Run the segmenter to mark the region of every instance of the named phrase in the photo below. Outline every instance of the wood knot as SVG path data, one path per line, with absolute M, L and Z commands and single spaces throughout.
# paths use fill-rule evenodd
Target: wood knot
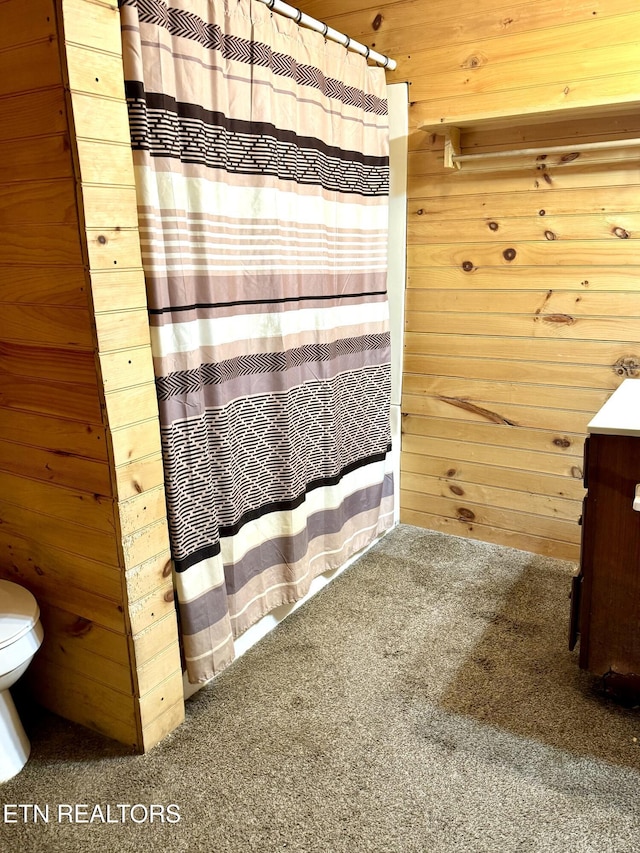
M 90 620 L 80 617 L 72 624 L 68 630 L 69 634 L 74 637 L 80 638 L 85 636 L 92 630 L 93 624 Z
M 478 67 L 483 64 L 483 58 L 478 55 L 471 55 L 463 62 L 461 67 L 466 68 L 474 69 Z
M 452 493 L 458 496 L 463 496 L 464 494 L 464 490 L 460 487 L 456 485 L 450 485 L 449 488 Z
M 539 210 L 539 215 L 541 216 L 545 216 L 546 212 L 544 209 L 540 209 L 542 210 Z
M 543 178 L 546 183 L 550 185 L 552 184 L 552 179 L 550 175 L 546 172 L 543 174 Z
M 544 234 L 545 238 L 549 241 L 553 241 L 557 239 L 555 233 L 549 230 L 545 230 Z
M 172 573 L 172 561 L 168 560 L 163 568 L 162 575 L 165 578 L 169 577 Z
M 382 15 L 383 14 L 378 13 L 374 19 L 372 23 L 372 27 L 375 31 L 379 30 L 380 27 L 384 19 Z
M 498 223 L 494 221 L 490 221 L 489 223 L 488 221 L 488 226 L 491 231 L 495 232 L 499 230 L 499 225 Z
M 451 477 L 455 476 L 457 472 L 456 469 L 452 468 L 447 470 L 446 475 L 447 477 Z
M 436 399 L 460 409 L 471 412 L 492 422 L 513 426 L 517 426 L 517 423 L 502 416 L 498 413 L 481 407 L 463 398 L 453 398 L 441 395 L 437 395 Z
M 100 245 L 105 245 L 107 242 L 107 238 L 103 235 L 99 235 L 97 239 L 98 243 L 102 244 Z
M 502 254 L 506 261 L 511 262 L 516 258 L 517 253 L 514 248 L 506 248 Z
M 175 590 L 171 589 L 165 593 L 163 597 L 166 602 L 170 602 L 174 601 L 175 595 L 174 591 Z
M 573 152 L 564 154 L 560 159 L 560 162 L 565 163 L 571 162 L 579 158 L 580 154 L 579 152 Z
M 472 262 L 468 260 L 467 260 L 462 263 L 462 269 L 466 272 L 470 272 L 474 270 L 474 266 Z
M 475 521 L 475 515 L 470 509 L 463 507 L 457 508 L 457 516 L 458 520 L 465 521 Z
M 565 314 L 547 314 L 549 315 L 544 315 L 542 319 L 546 322 L 563 325 L 571 325 L 575 323 L 575 318 L 569 315 Z
M 580 479 L 580 481 L 583 477 L 583 473 L 582 469 L 577 466 L 572 466 L 571 469 L 571 476 L 575 479 Z
M 567 437 L 562 438 L 558 437 L 553 439 L 553 444 L 558 447 L 565 449 L 571 447 L 571 442 Z
M 640 377 L 640 357 L 630 356 L 626 356 L 618 359 L 613 366 L 613 371 L 616 375 L 634 378 Z
M 424 210 L 422 208 L 417 210 L 417 214 L 418 216 L 422 216 L 424 214 Z
M 611 232 L 617 237 L 621 239 L 629 239 L 630 235 L 624 228 L 620 227 L 614 227 Z

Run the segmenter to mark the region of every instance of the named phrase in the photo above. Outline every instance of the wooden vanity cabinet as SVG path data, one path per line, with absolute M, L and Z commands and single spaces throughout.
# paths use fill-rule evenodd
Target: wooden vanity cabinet
M 579 665 L 597 675 L 615 674 L 636 681 L 632 676 L 640 676 L 640 510 L 640 499 L 636 499 L 636 487 L 640 482 L 640 380 L 626 380 L 589 425 L 589 435 L 585 444 L 585 484 L 587 492 L 583 505 L 580 572 L 573 580 L 569 646 L 573 648 L 579 636 Z

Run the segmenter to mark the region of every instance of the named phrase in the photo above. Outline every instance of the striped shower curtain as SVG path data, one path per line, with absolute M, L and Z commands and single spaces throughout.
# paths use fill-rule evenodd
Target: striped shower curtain
M 357 55 L 250 0 L 120 0 L 125 78 L 138 197 L 140 229 L 160 415 L 169 525 L 183 649 L 190 681 L 206 681 L 234 658 L 234 639 L 274 607 L 304 597 L 314 576 L 339 566 L 393 523 L 393 487 L 390 462 L 390 363 L 386 277 L 388 141 L 384 72 Z

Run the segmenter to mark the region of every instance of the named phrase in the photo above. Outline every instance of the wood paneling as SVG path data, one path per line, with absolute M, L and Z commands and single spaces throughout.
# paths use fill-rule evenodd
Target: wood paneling
M 70 382 L 59 382 L 48 379 L 42 380 L 4 374 L 0 378 L 0 405 L 5 409 L 16 409 L 86 421 L 96 425 L 102 423 L 100 402 L 96 399 L 96 386 L 77 384 Z
M 18 0 L 0 2 L 0 187 L 4 199 L 0 214 L 0 262 L 3 280 L 0 315 L 0 574 L 33 590 L 41 607 L 45 641 L 31 669 L 31 684 L 38 700 L 57 712 L 140 749 L 149 748 L 181 720 L 184 713 L 155 393 L 140 250 L 126 105 L 124 104 L 118 4 L 88 0 L 34 0 L 27 16 Z
M 584 433 L 592 413 L 515 404 L 502 402 L 497 406 L 495 402 L 473 399 L 470 395 L 458 396 L 421 394 L 411 395 L 404 393 L 402 399 L 403 412 L 438 418 L 458 418 L 471 421 L 495 423 L 519 429 L 543 429 L 561 432 Z M 542 393 L 544 386 L 540 386 L 538 390 Z
M 0 97 L 17 93 L 46 88 L 54 88 L 60 85 L 60 70 L 57 41 L 54 37 L 5 49 L 0 52 Z M 18 4 L 12 2 L 11 9 L 14 18 L 20 19 L 24 14 L 24 10 L 18 10 Z M 7 32 L 10 38 L 14 30 L 11 26 Z M 29 21 L 33 20 L 29 15 Z M 50 8 L 54 5 L 49 3 Z
M 56 136 L 47 136 L 30 139 L 14 139 L 0 143 L 0 183 L 38 180 L 44 174 L 51 179 L 72 177 L 73 173 L 71 161 L 69 155 L 69 143 L 65 134 Z
M 130 746 L 134 750 L 138 748 L 138 729 L 136 723 L 135 701 L 130 691 L 125 693 L 94 678 L 100 670 L 96 669 L 90 675 L 81 671 L 77 664 L 69 666 L 62 663 L 54 663 L 52 659 L 36 656 L 31 666 L 32 677 L 31 682 L 34 695 L 44 704 L 53 704 L 61 715 L 77 722 Z
M 41 612 L 49 631 L 55 633 L 64 649 L 68 649 L 75 645 L 83 650 L 84 654 L 94 655 L 95 665 L 97 669 L 103 660 L 111 661 L 125 666 L 129 666 L 129 652 L 127 638 L 122 634 L 113 632 L 85 618 L 80 618 L 68 610 L 43 603 L 41 607 Z
M 2 258 L 3 262 L 2 292 L 4 304 L 11 305 L 22 303 L 34 305 L 63 305 L 87 309 L 87 287 L 83 268 L 70 266 L 80 258 L 80 242 L 77 227 L 67 226 L 24 226 L 3 228 Z M 48 247 L 55 247 L 60 254 L 51 254 Z M 13 254 L 18 246 L 20 255 Z
M 19 0 L 5 0 L 0 5 L 0 50 L 10 49 L 22 44 L 28 44 L 35 41 L 55 41 L 57 33 L 55 16 L 51 0 L 30 0 L 28 16 L 24 14 L 24 3 Z
M 507 521 L 515 522 L 515 530 L 507 524 L 506 527 L 483 523 L 477 519 L 470 521 L 457 517 L 455 510 L 447 514 L 447 507 L 441 506 L 438 513 L 420 511 L 405 507 L 402 512 L 402 519 L 404 523 L 439 531 L 453 535 L 492 543 L 566 560 L 577 561 L 579 554 L 579 545 L 526 532 L 526 515 L 512 515 Z
M 564 191 L 555 186 L 553 193 L 535 194 L 529 192 L 525 194 L 515 192 L 502 194 L 491 193 L 489 197 L 482 194 L 455 195 L 450 197 L 446 193 L 440 196 L 411 199 L 409 205 L 409 223 L 414 215 L 427 217 L 422 222 L 455 221 L 468 218 L 485 217 L 487 222 L 497 222 L 500 229 L 510 219 L 536 215 L 543 217 L 550 215 L 601 212 L 618 216 L 622 214 L 637 211 L 637 181 L 630 187 L 617 186 L 614 198 L 609 188 L 593 187 L 587 190 L 576 189 Z
M 89 493 L 82 493 L 77 490 L 42 481 L 33 481 L 29 479 L 0 471 L 0 492 L 7 501 L 20 507 L 60 519 L 63 523 L 72 518 L 76 524 L 105 533 L 113 533 L 113 520 L 108 511 L 112 508 L 108 505 L 105 512 L 105 504 L 110 504 L 111 499 L 97 494 Z M 65 541 L 64 546 L 68 547 L 69 543 Z M 93 552 L 87 556 L 94 556 Z
M 68 382 L 72 375 L 76 385 L 95 387 L 95 362 L 93 353 L 87 351 L 62 349 L 5 342 L 0 344 L 0 376 L 28 377 L 34 379 Z
M 493 194 L 497 182 L 501 182 L 502 192 L 520 194 L 521 215 L 532 210 L 527 204 L 538 203 L 538 208 L 547 210 L 544 202 L 557 190 L 583 190 L 599 187 L 609 188 L 613 185 L 637 184 L 639 180 L 637 161 L 632 161 L 595 170 L 575 163 L 574 167 L 535 169 L 525 169 L 520 172 L 461 172 L 446 170 L 440 177 L 441 193 L 448 196 L 484 195 Z M 408 190 L 413 198 L 429 194 L 433 191 L 434 174 L 410 176 Z
M 404 451 L 415 456 L 433 456 L 443 461 L 460 462 L 464 461 L 479 463 L 501 469 L 497 474 L 500 483 L 492 483 L 506 486 L 513 471 L 524 471 L 528 474 L 550 474 L 554 476 L 576 479 L 582 479 L 582 464 L 580 459 L 567 457 L 557 453 L 515 448 L 494 443 L 477 443 L 467 439 L 463 442 L 458 439 L 439 436 L 435 437 L 431 434 L 407 434 L 404 444 Z M 479 426 L 475 422 L 468 432 L 460 428 L 459 433 L 474 435 L 473 427 Z M 421 418 L 426 432 L 432 424 Z M 576 486 L 568 482 L 565 489 L 561 489 L 558 494 Z M 531 483 L 536 479 L 531 476 L 526 482 Z M 456 435 L 455 429 L 450 432 Z M 503 428 L 507 425 L 499 424 Z
M 69 607 L 74 619 L 102 625 L 107 638 L 124 636 L 121 571 L 100 388 L 94 351 L 95 340 L 79 226 L 75 174 L 58 39 L 58 18 L 53 0 L 35 0 L 26 16 L 23 3 L 8 0 L 0 5 L 0 65 L 3 69 L 0 104 L 0 182 L 4 198 L 0 218 L 0 260 L 3 284 L 0 300 L 0 481 L 2 487 L 0 545 L 0 574 L 32 589 L 42 609 L 45 632 L 42 661 L 58 653 L 60 632 L 45 620 L 48 607 Z M 45 705 L 63 713 L 58 692 L 42 687 L 38 695 Z M 71 691 L 78 667 L 69 659 L 59 689 Z M 108 686 L 108 672 L 98 676 Z
M 15 531 L 1 530 L 0 535 L 0 550 L 4 564 L 11 570 L 10 578 L 28 586 L 36 593 L 41 604 L 64 595 L 70 606 L 77 607 L 79 600 L 70 601 L 71 593 L 78 599 L 83 598 L 85 606 L 84 617 L 104 623 L 105 606 L 108 610 L 107 623 L 112 628 L 116 617 L 116 630 L 122 621 L 117 616 L 117 608 L 121 595 L 121 574 L 117 567 L 99 563 L 69 549 L 69 543 L 62 543 L 66 548 L 55 547 L 40 539 L 35 546 L 32 537 L 28 539 L 17 536 Z M 47 641 L 46 645 L 56 645 Z
M 77 213 L 74 182 L 70 180 L 61 179 L 57 180 L 38 180 L 26 183 L 4 183 L 1 188 L 3 204 L 0 210 L 0 226 L 23 224 L 26 225 L 77 224 Z
M 2 413 L 7 422 L 6 429 L 14 440 L 8 441 L 0 440 L 0 470 L 37 480 L 37 479 L 85 492 L 109 497 L 112 493 L 110 469 L 106 458 L 97 460 L 78 455 L 73 451 L 56 447 L 46 448 L 20 443 L 20 439 L 26 442 L 31 436 L 20 434 L 20 425 L 25 422 L 20 413 Z M 51 423 L 57 426 L 60 421 L 41 418 L 38 423 L 30 421 L 34 428 L 33 441 L 42 443 L 43 439 L 35 432 L 39 426 L 45 427 Z M 69 437 L 72 441 L 76 434 L 65 432 L 65 438 Z M 17 426 L 12 434 L 10 428 L 13 423 Z M 90 452 L 94 445 L 89 444 L 86 452 Z M 58 435 L 50 443 L 58 443 Z
M 11 444 L 24 444 L 32 449 L 28 452 L 15 452 L 14 456 L 25 460 L 22 473 L 26 472 L 30 466 L 29 461 L 32 452 L 38 448 L 38 442 L 42 443 L 42 435 L 47 434 L 47 449 L 42 451 L 43 457 L 52 460 L 57 457 L 62 460 L 73 458 L 100 465 L 108 463 L 108 456 L 104 428 L 60 418 L 55 418 L 16 410 L 11 412 L 11 417 L 0 417 L 0 442 L 5 442 L 7 446 L 7 454 L 11 454 Z
M 542 318 L 563 314 L 567 325 L 578 317 L 593 316 L 606 316 L 610 311 L 618 316 L 637 317 L 640 313 L 640 292 L 607 292 L 595 293 L 587 290 L 575 292 L 558 292 L 550 288 L 542 291 L 472 291 L 453 293 L 446 290 L 411 290 L 407 298 L 407 307 L 412 311 L 437 311 L 459 313 L 499 313 L 510 313 L 532 315 Z
M 577 448 L 590 416 L 620 379 L 639 370 L 637 233 L 640 174 L 631 148 L 608 161 L 591 155 L 574 164 L 514 162 L 506 169 L 449 173 L 442 164 L 442 138 L 416 129 L 445 119 L 463 122 L 463 153 L 640 135 L 640 121 L 632 112 L 640 82 L 632 45 L 640 17 L 633 0 L 526 1 L 508 9 L 495 0 L 463 0 L 454 8 L 443 0 L 396 0 L 371 7 L 363 0 L 301 0 L 301 8 L 399 60 L 390 80 L 411 82 L 407 344 L 402 504 L 404 521 L 570 559 L 576 556 L 581 470 Z M 126 109 L 122 96 L 118 4 L 88 0 L 36 0 L 27 17 L 19 0 L 0 4 L 0 171 L 3 292 L 1 302 L 0 482 L 4 482 L 1 573 L 34 589 L 41 600 L 47 642 L 36 668 L 39 697 L 56 710 L 139 748 L 149 748 L 183 718 L 175 613 L 163 507 L 163 474 L 156 414 Z M 67 644 L 64 656 L 51 643 Z
M 432 0 L 427 4 L 422 0 L 397 0 L 372 6 L 361 0 L 304 0 L 303 6 L 307 13 L 325 20 L 330 17 L 335 27 L 359 39 L 366 39 L 367 44 L 383 35 L 389 39 L 394 32 L 401 50 L 413 44 L 423 46 L 430 43 L 437 44 L 479 40 L 547 28 L 551 19 L 559 25 L 590 21 L 595 17 L 619 15 L 637 11 L 635 0 L 572 0 L 560 3 L 556 0 L 539 0 L 511 5 L 506 12 L 504 5 L 480 5 L 472 0 L 459 0 L 454 9 L 446 0 Z
M 567 380 L 566 384 L 571 385 L 573 365 L 584 366 L 606 366 L 618 377 L 636 377 L 640 362 L 640 347 L 637 342 L 595 341 L 537 338 L 535 346 L 536 359 L 531 369 L 536 370 L 541 362 L 558 363 L 554 365 L 545 364 L 544 369 L 564 370 Z M 468 359 L 504 358 L 519 362 L 531 362 L 531 344 L 529 339 L 476 335 L 415 334 L 410 332 L 405 335 L 405 347 L 407 353 L 463 356 Z M 529 369 L 524 364 L 514 364 L 514 373 L 519 376 L 521 370 Z M 597 382 L 598 387 L 608 387 L 608 383 Z M 577 383 L 584 385 L 584 381 Z
M 520 363 L 509 360 L 484 359 L 477 362 L 474 371 L 477 378 L 512 382 L 516 375 L 519 382 L 531 385 L 542 383 L 570 388 L 580 387 L 591 388 L 595 384 L 604 389 L 614 390 L 619 383 L 619 375 L 608 367 L 603 367 L 596 371 L 592 365 L 573 364 L 570 369 L 561 364 L 537 362 L 535 365 L 527 361 Z M 406 352 L 404 362 L 406 374 L 437 376 L 449 376 L 463 379 L 468 376 L 468 356 L 455 356 L 413 355 Z
M 364 0 L 301 0 L 301 9 L 397 60 L 397 70 L 386 75 L 390 82 L 408 81 L 410 105 L 406 322 L 404 366 L 401 519 L 410 523 L 569 559 L 577 557 L 582 473 L 581 445 L 588 421 L 625 376 L 640 376 L 640 255 L 636 245 L 640 232 L 640 150 L 623 144 L 613 151 L 585 151 L 569 163 L 554 154 L 476 161 L 455 170 L 444 169 L 442 123 L 460 123 L 462 154 L 639 138 L 638 98 L 640 72 L 635 34 L 640 26 L 640 13 L 634 0 L 573 1 L 525 0 L 509 7 L 494 0 L 463 0 L 454 7 L 442 0 L 398 0 L 372 5 Z
M 427 476 L 439 482 L 454 483 L 459 480 L 505 488 L 525 494 L 538 494 L 571 499 L 578 497 L 582 491 L 581 479 L 567 478 L 582 472 L 582 466 L 576 464 L 563 466 L 551 465 L 549 458 L 539 457 L 540 464 L 555 468 L 558 473 L 546 473 L 543 468 L 538 473 L 512 467 L 518 464 L 517 456 L 513 462 L 509 452 L 491 452 L 491 448 L 481 445 L 468 452 L 456 452 L 453 446 L 433 444 L 433 452 L 437 454 L 440 449 L 448 451 L 448 457 L 445 461 L 441 457 L 424 454 L 424 446 L 415 443 L 416 453 L 411 453 L 411 444 L 405 455 L 404 470 L 409 474 Z M 473 456 L 475 451 L 480 462 L 469 461 L 468 457 Z M 530 453 L 521 457 L 528 461 L 532 458 Z M 466 456 L 458 460 L 456 456 Z
M 2 100 L 2 112 L 3 120 L 0 124 L 0 140 L 26 140 L 42 135 L 43 127 L 49 135 L 68 134 L 68 127 L 63 88 L 59 86 L 54 89 L 37 89 L 33 91 L 22 92 L 5 96 Z M 21 13 L 21 20 L 29 20 Z
M 122 579 L 122 606 L 130 656 L 130 688 L 138 749 L 149 749 L 184 718 L 184 704 L 164 494 L 157 407 L 138 227 L 135 184 L 122 72 L 118 5 L 90 0 L 63 0 L 66 68 L 75 133 L 75 168 L 80 179 L 78 199 L 82 224 L 81 231 L 89 268 L 90 296 L 95 326 L 95 341 L 110 456 L 114 503 L 114 517 Z M 141 657 L 138 639 L 143 634 L 159 643 L 155 649 L 147 645 Z

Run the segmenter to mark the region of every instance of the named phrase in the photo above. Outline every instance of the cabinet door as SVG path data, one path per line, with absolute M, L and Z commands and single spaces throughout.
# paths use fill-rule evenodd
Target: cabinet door
M 573 651 L 580 635 L 581 650 L 581 658 L 586 652 L 588 632 L 588 625 L 582 614 L 585 607 L 584 602 L 583 587 L 585 572 L 589 572 L 588 550 L 585 546 L 585 531 L 590 529 L 587 523 L 587 511 L 588 503 L 587 496 L 583 497 L 582 508 L 582 513 L 578 522 L 581 526 L 581 540 L 579 573 L 572 580 L 570 598 L 571 602 L 569 628 L 569 650 Z M 583 453 L 583 487 L 588 488 L 589 466 L 589 436 L 584 440 Z
M 599 675 L 611 671 L 624 674 L 640 671 L 640 513 L 633 510 L 635 487 L 640 480 L 640 437 L 594 434 L 589 437 L 588 490 L 583 527 L 581 569 L 583 575 L 580 611 L 580 665 Z
M 576 644 L 580 631 L 582 594 L 582 587 L 584 575 L 583 561 L 585 554 L 585 549 L 584 544 L 586 523 L 587 505 L 587 498 L 584 497 L 582 507 L 582 514 L 578 523 L 581 525 L 581 538 L 580 561 L 579 573 L 572 578 L 571 591 L 570 596 L 571 602 L 569 632 L 569 650 L 572 651 Z

